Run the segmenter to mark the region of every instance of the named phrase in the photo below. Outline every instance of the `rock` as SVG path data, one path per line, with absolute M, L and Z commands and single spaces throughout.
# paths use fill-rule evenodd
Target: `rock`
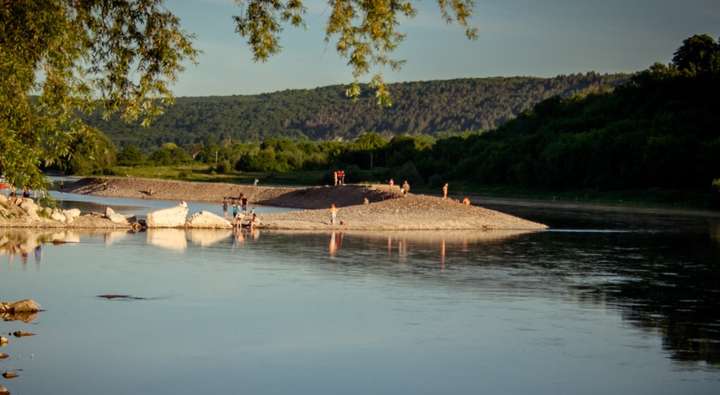
M 206 211 L 201 211 L 194 214 L 187 220 L 186 226 L 192 228 L 213 228 L 228 229 L 232 228 L 232 224 L 227 220 L 213 213 Z
M 9 343 L 9 339 L 5 337 L 1 336 L 0 337 L 0 346 L 4 345 Z
M 73 221 L 81 215 L 81 211 L 80 210 L 75 208 L 75 209 L 62 210 L 62 213 L 65 217 L 65 222 L 69 224 L 73 222 Z
M 2 376 L 6 379 L 13 379 L 18 377 L 18 375 L 16 371 L 7 371 L 2 374 Z
M 149 228 L 167 228 L 184 227 L 187 219 L 188 211 L 187 203 L 183 202 L 177 206 L 165 209 L 158 210 L 148 213 L 146 223 Z
M 40 311 L 41 309 L 40 305 L 36 302 L 30 299 L 27 299 L 5 304 L 7 314 L 8 313 L 32 313 Z
M 11 334 L 16 337 L 22 337 L 35 336 L 35 333 L 28 332 L 22 331 L 16 331 Z
M 128 220 L 122 215 L 116 213 L 112 208 L 108 207 L 106 207 L 105 213 L 105 217 L 109 219 L 113 223 L 126 225 L 129 224 Z
M 39 208 L 33 201 L 32 199 L 28 198 L 22 198 L 20 202 L 19 206 L 22 210 L 26 212 L 31 219 L 37 219 L 39 218 L 37 212 Z
M 5 387 L 1 385 L 0 386 L 0 395 L 10 395 L 10 391 Z
M 8 199 L 5 195 L 0 193 L 0 204 L 6 205 L 8 201 Z
M 9 358 L 9 354 L 4 353 L 0 353 L 0 360 L 3 360 Z
M 51 219 L 59 222 L 64 223 L 66 222 L 66 216 L 59 210 L 53 210 L 50 216 Z

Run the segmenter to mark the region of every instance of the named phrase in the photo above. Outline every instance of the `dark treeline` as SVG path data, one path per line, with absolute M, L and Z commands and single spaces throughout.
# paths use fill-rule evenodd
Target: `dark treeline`
M 117 119 L 105 121 L 98 115 L 88 118 L 89 123 L 103 131 L 119 146 L 136 145 L 145 150 L 154 149 L 169 141 L 182 146 L 199 143 L 205 144 L 227 140 L 238 141 L 258 141 L 273 137 L 307 138 L 315 140 L 352 139 L 367 131 L 375 131 L 385 135 L 410 134 L 437 135 L 444 132 L 456 132 L 490 130 L 515 117 L 538 102 L 556 95 L 567 97 L 583 91 L 598 91 L 610 88 L 627 79 L 627 75 L 602 75 L 595 73 L 587 73 L 546 78 L 517 77 L 509 78 L 482 78 L 390 84 L 394 105 L 390 108 L 379 107 L 370 89 L 366 87 L 364 96 L 356 101 L 348 100 L 343 86 L 331 86 L 307 90 L 290 90 L 267 94 L 240 96 L 192 97 L 181 98 L 148 128 L 125 123 Z
M 496 129 L 485 133 L 468 133 L 445 137 L 399 135 L 389 138 L 377 132 L 365 133 L 351 141 L 314 141 L 307 139 L 269 138 L 257 143 L 236 143 L 227 139 L 221 143 L 176 145 L 170 142 L 147 154 L 139 146 L 127 145 L 118 153 L 118 163 L 128 165 L 146 163 L 171 165 L 195 161 L 211 164 L 216 172 L 257 171 L 282 173 L 303 170 L 345 168 L 350 181 L 368 180 L 407 179 L 412 183 L 433 186 L 452 180 L 489 185 L 511 185 L 558 190 L 567 189 L 592 189 L 600 191 L 655 187 L 700 192 L 710 190 L 720 175 L 720 113 L 717 93 L 720 89 L 720 44 L 708 36 L 693 36 L 685 41 L 670 64 L 657 64 L 637 74 L 610 92 L 594 92 L 566 97 L 557 96 L 543 101 Z

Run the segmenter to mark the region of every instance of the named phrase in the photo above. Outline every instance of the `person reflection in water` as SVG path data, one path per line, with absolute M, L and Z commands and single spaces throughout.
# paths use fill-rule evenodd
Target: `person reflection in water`
M 35 263 L 40 263 L 42 258 L 42 249 L 41 245 L 39 245 L 35 247 L 34 252 Z
M 446 243 L 445 239 L 441 239 L 440 252 L 440 257 L 441 271 L 444 271 L 445 267 L 446 249 Z
M 332 232 L 330 238 L 329 246 L 328 247 L 329 254 L 332 258 L 336 255 L 337 251 L 339 251 L 342 246 L 342 242 L 343 236 L 342 232 Z

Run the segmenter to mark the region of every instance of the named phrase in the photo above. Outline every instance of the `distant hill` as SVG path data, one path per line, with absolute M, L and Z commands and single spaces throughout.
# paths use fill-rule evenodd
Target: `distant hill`
M 384 109 L 376 105 L 371 90 L 365 87 L 366 94 L 354 103 L 343 94 L 345 87 L 337 85 L 305 90 L 289 90 L 265 94 L 238 96 L 182 97 L 147 129 L 115 119 L 104 121 L 98 114 L 87 118 L 90 124 L 102 130 L 119 146 L 133 144 L 148 150 L 169 141 L 182 145 L 225 140 L 259 140 L 269 137 L 306 137 L 312 139 L 351 139 L 366 131 L 373 131 L 388 135 L 401 134 L 423 134 L 436 135 L 444 133 L 494 129 L 541 101 L 553 96 L 566 97 L 589 91 L 602 91 L 626 81 L 629 76 L 621 74 L 605 75 L 592 73 L 563 75 L 552 78 L 519 77 L 499 78 L 475 78 L 390 84 L 395 106 Z

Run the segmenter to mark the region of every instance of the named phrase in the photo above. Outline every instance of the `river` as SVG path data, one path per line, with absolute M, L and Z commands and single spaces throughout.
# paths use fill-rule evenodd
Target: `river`
M 22 230 L 0 230 L 0 300 L 35 298 L 46 310 L 37 315 L 0 323 L 0 334 L 24 329 L 37 335 L 11 339 L 0 351 L 10 355 L 0 362 L 0 371 L 18 369 L 19 378 L 0 381 L 13 394 L 538 394 L 720 394 L 720 220 L 697 217 L 647 216 L 524 208 L 498 207 L 506 211 L 549 224 L 552 230 L 534 233 L 485 232 L 333 233 L 194 231 L 171 230 L 136 233 L 41 233 Z M 123 213 L 140 215 L 163 202 L 58 195 L 65 207 L 113 204 Z M 128 295 L 108 299 L 97 295 Z

